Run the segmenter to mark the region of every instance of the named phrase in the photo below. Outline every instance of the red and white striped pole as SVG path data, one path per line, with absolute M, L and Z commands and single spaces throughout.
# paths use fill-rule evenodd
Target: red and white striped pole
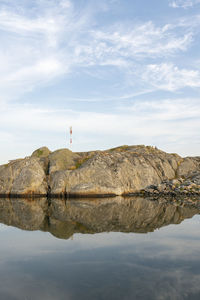
M 72 126 L 70 126 L 70 147 L 72 144 Z

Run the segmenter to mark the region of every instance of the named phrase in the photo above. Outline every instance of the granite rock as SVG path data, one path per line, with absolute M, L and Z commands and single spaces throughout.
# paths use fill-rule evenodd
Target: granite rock
M 140 146 L 122 146 L 104 151 L 82 152 L 73 152 L 68 149 L 62 149 L 52 152 L 48 148 L 43 147 L 34 151 L 32 155 L 23 159 L 14 160 L 5 165 L 0 166 L 0 195 L 53 195 L 66 197 L 72 195 L 76 196 L 111 195 L 122 195 L 145 192 L 154 193 L 167 193 L 171 191 L 175 192 L 183 189 L 189 191 L 194 190 L 199 193 L 200 169 L 200 157 L 191 157 L 183 158 L 176 154 L 170 154 L 150 146 L 138 145 Z

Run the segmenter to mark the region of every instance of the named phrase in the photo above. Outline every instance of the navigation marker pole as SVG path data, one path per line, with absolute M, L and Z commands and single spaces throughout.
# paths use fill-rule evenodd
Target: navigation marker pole
M 72 143 L 72 126 L 70 126 L 70 146 Z
M 72 141 L 72 127 L 71 125 L 69 129 L 70 137 L 70 144 L 69 148 L 71 151 Z M 67 201 L 69 198 L 69 192 L 68 183 L 66 183 L 66 189 Z M 66 200 L 65 203 L 66 205 Z M 73 235 L 72 238 L 73 240 Z

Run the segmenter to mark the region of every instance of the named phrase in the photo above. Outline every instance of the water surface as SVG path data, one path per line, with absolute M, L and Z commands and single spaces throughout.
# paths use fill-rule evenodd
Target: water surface
M 124 199 L 119 197 L 112 199 L 86 199 L 66 200 L 53 199 L 49 201 L 45 198 L 33 200 L 23 199 L 0 199 L 0 299 L 67 299 L 71 300 L 84 299 L 200 299 L 200 260 L 199 209 L 189 202 L 181 205 L 178 201 L 152 200 L 137 198 Z

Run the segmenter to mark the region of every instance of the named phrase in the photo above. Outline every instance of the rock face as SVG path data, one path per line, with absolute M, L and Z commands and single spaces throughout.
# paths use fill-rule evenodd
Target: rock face
M 47 193 L 47 189 L 48 187 L 46 179 L 45 168 L 44 163 L 37 158 L 32 157 L 19 160 L 13 161 L 6 165 L 0 166 L 0 194 L 22 195 L 29 194 L 35 194 L 42 195 Z
M 164 187 L 171 185 L 172 180 L 178 180 L 174 186 L 178 187 L 178 182 L 184 186 L 184 181 L 189 181 L 190 185 L 194 183 L 196 193 L 200 192 L 200 185 L 198 186 L 198 179 L 200 175 L 200 157 L 194 157 L 182 158 L 176 154 L 169 154 L 150 146 L 123 146 L 103 151 L 99 151 L 75 153 L 67 149 L 61 149 L 51 153 L 48 148 L 43 147 L 33 152 L 32 156 L 13 161 L 5 165 L 0 166 L 0 195 L 48 195 L 67 196 L 118 195 L 137 193 L 142 191 L 150 193 L 164 190 L 170 193 L 170 189 Z

